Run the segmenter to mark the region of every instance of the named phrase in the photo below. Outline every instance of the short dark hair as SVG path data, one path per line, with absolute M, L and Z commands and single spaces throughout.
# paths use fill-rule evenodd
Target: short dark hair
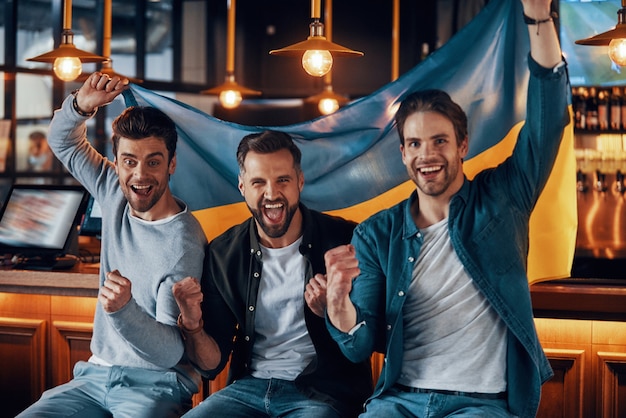
M 292 154 L 294 162 L 294 166 L 297 172 L 301 172 L 301 152 L 294 142 L 291 136 L 284 132 L 272 130 L 266 130 L 262 132 L 246 135 L 240 142 L 237 151 L 237 161 L 241 172 L 244 172 L 244 164 L 247 154 L 251 151 L 261 154 L 266 154 L 276 152 L 286 148 Z
M 112 138 L 114 155 L 117 156 L 117 152 L 120 138 L 124 138 L 134 140 L 138 140 L 153 137 L 161 139 L 165 142 L 166 147 L 168 151 L 168 162 L 170 162 L 174 156 L 176 151 L 177 138 L 176 126 L 172 119 L 159 109 L 147 106 L 134 106 L 126 108 L 113 122 L 112 125 L 113 134 Z
M 400 143 L 404 146 L 404 126 L 407 118 L 414 113 L 431 111 L 438 113 L 448 119 L 453 124 L 456 136 L 457 143 L 460 144 L 468 135 L 468 123 L 466 114 L 460 106 L 452 100 L 449 94 L 441 90 L 433 89 L 414 92 L 407 96 L 402 102 L 396 114 L 395 119 L 398 132 L 400 139 Z

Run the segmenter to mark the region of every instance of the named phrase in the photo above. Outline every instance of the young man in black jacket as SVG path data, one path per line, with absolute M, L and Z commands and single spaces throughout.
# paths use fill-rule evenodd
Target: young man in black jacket
M 217 416 L 241 417 L 264 416 L 332 418 L 355 416 L 361 411 L 363 403 L 372 391 L 370 362 L 352 363 L 341 352 L 326 328 L 324 317 L 326 282 L 316 273 L 325 273 L 324 255 L 327 250 L 350 242 L 355 223 L 307 209 L 299 200 L 305 180 L 300 165 L 301 153 L 288 134 L 274 130 L 245 136 L 236 151 L 240 169 L 239 188 L 252 214 L 251 218 L 214 239 L 207 248 L 202 284 L 191 277 L 175 287 L 174 294 L 181 309 L 180 323 L 189 357 L 209 378 L 214 378 L 225 366 L 232 351 L 228 386 L 212 395 L 184 417 Z

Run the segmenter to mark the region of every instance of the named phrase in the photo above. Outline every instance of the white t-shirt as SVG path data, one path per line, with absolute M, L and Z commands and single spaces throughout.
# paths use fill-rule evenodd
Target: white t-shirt
M 421 230 L 424 240 L 419 257 L 414 267 L 413 277 L 403 309 L 404 329 L 404 353 L 402 370 L 398 383 L 413 387 L 471 392 L 496 393 L 506 390 L 506 363 L 507 331 L 505 325 L 470 278 L 452 247 L 446 219 Z
M 290 245 L 282 248 L 270 248 L 262 247 L 263 267 L 257 301 L 255 319 L 255 342 L 253 348 L 251 367 L 253 376 L 259 378 L 277 378 L 287 380 L 294 380 L 310 362 L 315 355 L 315 350 L 307 329 L 304 316 L 304 300 L 306 260 L 299 251 L 302 238 Z

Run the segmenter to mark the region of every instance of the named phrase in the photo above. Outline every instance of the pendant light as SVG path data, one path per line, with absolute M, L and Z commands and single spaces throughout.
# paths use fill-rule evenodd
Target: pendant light
M 82 63 L 105 62 L 109 59 L 77 48 L 73 43 L 74 34 L 71 29 L 72 17 L 72 5 L 71 0 L 64 0 L 64 8 L 63 29 L 61 43 L 59 47 L 47 53 L 31 58 L 26 61 L 52 63 L 54 72 L 57 77 L 64 81 L 74 81 L 82 72 Z
M 203 94 L 215 95 L 219 95 L 219 100 L 222 106 L 227 109 L 232 109 L 238 107 L 245 95 L 261 95 L 260 91 L 249 89 L 238 84 L 235 80 L 234 68 L 235 46 L 235 32 L 236 14 L 235 10 L 236 6 L 236 0 L 227 0 L 227 31 L 226 54 L 226 73 L 225 82 L 218 86 L 202 91 Z
M 301 57 L 303 67 L 307 73 L 313 76 L 321 77 L 328 73 L 332 67 L 334 56 L 363 56 L 362 52 L 353 50 L 332 42 L 324 37 L 324 25 L 320 20 L 321 7 L 320 0 L 312 0 L 311 7 L 311 12 L 310 35 L 306 40 L 277 50 L 271 50 L 269 54 L 296 57 Z

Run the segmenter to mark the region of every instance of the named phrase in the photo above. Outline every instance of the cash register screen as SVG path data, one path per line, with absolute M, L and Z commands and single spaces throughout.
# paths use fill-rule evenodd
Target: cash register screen
M 86 209 L 80 228 L 80 234 L 88 236 L 95 236 L 99 238 L 101 236 L 102 224 L 102 215 L 101 208 L 97 201 L 90 195 L 87 205 Z
M 76 230 L 86 205 L 88 194 L 81 186 L 44 185 L 13 185 L 0 214 L 0 251 L 5 254 L 37 256 L 57 256 L 66 254 L 72 239 L 76 239 Z

